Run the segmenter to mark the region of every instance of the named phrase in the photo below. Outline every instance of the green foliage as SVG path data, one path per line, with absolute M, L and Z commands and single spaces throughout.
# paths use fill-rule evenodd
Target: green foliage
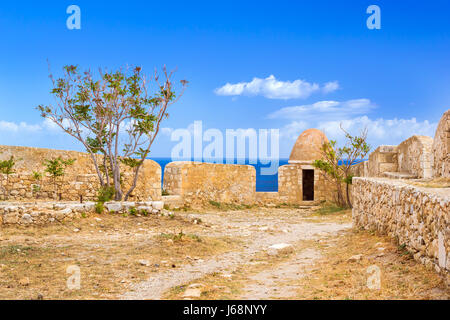
M 229 211 L 234 211 L 241 210 L 250 209 L 254 206 L 245 204 L 225 203 L 223 203 L 212 200 L 210 200 L 209 203 L 212 206 L 220 210 Z
M 162 190 L 162 196 L 167 196 L 171 194 L 167 191 L 168 190 L 163 189 Z
M 216 201 L 210 200 L 209 203 L 213 206 L 219 209 L 223 208 L 222 207 L 222 204 L 221 203 Z
M 40 185 L 36 184 L 34 184 L 33 183 L 32 188 L 33 193 L 37 193 L 41 191 L 41 189 Z
M 33 171 L 32 174 L 33 179 L 36 181 L 41 181 L 41 180 L 43 176 L 44 175 L 40 172 Z
M 7 160 L 0 160 L 0 173 L 5 174 L 7 183 L 8 185 L 9 179 L 9 175 L 15 173 L 15 170 L 13 169 L 16 163 L 14 156 L 12 156 Z M 9 196 L 9 193 L 7 189 L 7 186 L 5 186 L 4 189 L 4 199 L 7 200 Z
M 45 159 L 43 164 L 45 167 L 44 172 L 47 172 L 51 177 L 54 187 L 54 196 L 56 200 L 56 196 L 58 187 L 58 181 L 57 183 L 58 178 L 62 179 L 66 172 L 66 168 L 69 166 L 73 165 L 75 161 L 75 159 L 68 159 L 66 160 L 62 159 L 59 155 L 59 157 L 52 159 Z
M 121 162 L 122 163 L 127 166 L 131 168 L 134 168 L 142 164 L 143 162 L 143 160 L 140 160 L 132 158 L 124 158 L 120 159 Z
M 114 197 L 115 191 L 113 187 L 109 187 L 105 186 L 104 187 L 100 187 L 99 191 L 98 189 L 97 202 L 102 203 L 108 202 L 112 200 Z
M 352 136 L 341 127 L 345 134 L 347 142 L 343 147 L 338 147 L 336 141 L 325 142 L 322 146 L 322 152 L 323 158 L 313 162 L 313 166 L 321 170 L 335 183 L 337 191 L 337 204 L 341 207 L 352 207 L 349 194 L 349 185 L 351 185 L 353 176 L 352 171 L 352 166 L 360 159 L 364 159 L 370 150 L 370 145 L 366 143 L 367 137 L 367 130 L 361 132 L 360 136 Z M 346 200 L 343 194 L 342 187 L 343 183 L 346 187 Z
M 320 215 L 325 215 L 343 211 L 347 209 L 346 208 L 331 204 L 330 204 L 323 206 L 315 211 L 317 213 Z
M 46 159 L 43 163 L 45 167 L 44 171 L 48 173 L 49 173 L 52 178 L 56 178 L 61 177 L 65 175 L 65 171 L 67 167 L 73 165 L 75 161 L 75 159 L 70 159 L 64 160 L 60 157 L 58 157 L 54 159 Z
M 102 202 L 97 202 L 95 205 L 95 212 L 99 214 L 102 214 L 104 211 L 104 203 Z
M 135 216 L 139 213 L 138 212 L 136 208 L 134 207 L 130 207 L 129 210 L 129 214 Z
M 13 168 L 15 166 L 16 162 L 14 156 L 11 156 L 10 159 L 6 160 L 0 160 L 0 172 L 3 174 L 7 175 L 7 176 L 14 173 L 15 172 Z
M 63 76 L 56 79 L 50 74 L 53 85 L 51 92 L 57 102 L 56 106 L 38 105 L 41 116 L 54 122 L 65 132 L 81 142 L 89 153 L 96 169 L 101 187 L 112 185 L 115 189 L 115 200 L 122 200 L 123 193 L 121 181 L 121 165 L 132 168 L 134 173 L 133 182 L 125 195 L 125 201 L 129 197 L 135 187 L 140 168 L 150 152 L 151 147 L 159 131 L 160 123 L 169 116 L 168 107 L 177 101 L 181 95 L 176 94 L 174 85 L 171 80 L 172 73 L 163 68 L 165 79 L 161 82 L 157 73 L 152 79 L 155 85 L 155 90 L 152 94 L 149 89 L 150 81 L 143 75 L 141 67 L 129 68 L 112 71 L 100 71 L 97 76 L 88 71 L 83 71 L 74 65 L 68 65 L 63 68 Z M 100 158 L 93 156 L 96 154 L 103 154 L 103 163 L 99 164 Z M 180 82 L 183 91 L 188 81 L 184 80 Z

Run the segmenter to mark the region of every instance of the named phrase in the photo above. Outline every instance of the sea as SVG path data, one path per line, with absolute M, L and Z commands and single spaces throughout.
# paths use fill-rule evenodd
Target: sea
M 249 160 L 247 159 L 243 161 L 245 165 L 246 164 L 254 166 L 256 170 L 256 191 L 261 192 L 278 192 L 278 173 L 271 175 L 261 175 L 261 168 L 271 166 L 266 164 L 261 164 L 258 160 L 258 164 L 251 164 Z M 171 158 L 157 158 L 155 157 L 151 159 L 157 162 L 161 166 L 163 175 L 162 179 L 164 179 L 164 168 L 168 163 L 173 162 Z M 288 159 L 280 159 L 277 167 L 275 172 L 278 172 L 278 167 L 284 165 L 288 164 Z M 204 160 L 206 161 L 202 162 L 213 163 L 213 161 Z M 235 159 L 233 163 L 238 163 Z

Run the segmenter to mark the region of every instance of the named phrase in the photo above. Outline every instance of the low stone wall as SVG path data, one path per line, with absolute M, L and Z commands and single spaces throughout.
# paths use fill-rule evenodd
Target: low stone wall
M 46 202 L 40 202 L 30 203 L 23 202 L 19 203 L 4 203 L 0 204 L 0 226 L 5 225 L 43 225 L 55 222 L 69 221 L 95 212 L 95 202 L 75 203 L 60 202 L 56 203 Z M 110 202 L 104 204 L 105 212 L 114 213 L 130 213 L 130 209 L 134 208 L 136 214 L 161 214 L 164 204 L 162 201 L 151 201 L 147 202 Z
M 374 229 L 393 238 L 397 239 L 399 244 L 404 244 L 409 251 L 414 254 L 414 258 L 428 266 L 448 275 L 450 268 L 450 189 L 419 188 L 400 181 L 381 178 L 353 178 L 353 224 L 366 229 Z
M 226 203 L 246 204 L 250 205 L 255 203 L 256 183 L 256 172 L 254 166 L 244 165 L 217 164 L 194 162 L 173 162 L 166 165 L 164 173 L 164 184 L 163 189 L 172 195 L 180 195 L 183 200 L 184 205 L 192 207 L 200 207 L 211 201 Z
M 397 146 L 398 157 L 398 171 L 411 174 L 418 178 L 432 178 L 432 161 L 431 156 L 432 152 L 433 138 L 426 136 L 418 136 L 414 135 Z
M 87 153 L 39 148 L 8 146 L 0 146 L 0 159 L 5 160 L 13 156 L 16 160 L 15 173 L 9 176 L 0 174 L 0 199 L 3 199 L 5 189 L 8 195 L 8 200 L 21 200 L 54 199 L 55 195 L 55 188 L 53 182 L 49 176 L 45 174 L 43 162 L 47 159 L 54 159 L 58 157 L 65 159 L 75 159 L 74 164 L 66 168 L 66 175 L 58 183 L 56 198 L 66 201 L 79 201 L 81 196 L 84 200 L 96 200 L 99 184 L 92 160 Z M 161 200 L 161 166 L 153 160 L 145 160 L 141 169 L 137 185 L 129 200 L 136 201 Z M 131 185 L 133 175 L 130 168 L 124 166 L 122 170 L 124 191 Z M 33 172 L 40 172 L 44 177 L 39 181 L 34 179 Z

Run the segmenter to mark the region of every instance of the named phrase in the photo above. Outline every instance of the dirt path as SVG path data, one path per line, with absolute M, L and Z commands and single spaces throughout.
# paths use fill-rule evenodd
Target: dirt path
M 317 240 L 334 235 L 341 231 L 351 228 L 351 224 L 347 222 L 328 222 L 312 221 L 306 217 L 311 213 L 309 209 L 285 210 L 273 210 L 264 209 L 256 211 L 246 211 L 199 214 L 190 214 L 187 218 L 200 218 L 205 223 L 211 225 L 208 236 L 244 237 L 244 242 L 240 250 L 226 253 L 204 261 L 197 261 L 179 268 L 159 273 L 147 280 L 131 287 L 129 292 L 122 295 L 122 299 L 161 299 L 164 293 L 170 289 L 196 280 L 214 272 L 231 272 L 240 266 L 250 264 L 256 255 L 267 251 L 271 245 L 283 243 L 290 244 L 294 248 L 303 241 Z M 245 290 L 244 299 L 261 299 L 273 297 L 288 297 L 296 291 L 288 283 L 293 277 L 298 278 L 305 266 L 312 264 L 320 255 L 317 251 L 308 248 L 301 251 L 289 260 L 276 268 L 267 270 L 253 276 L 250 280 L 250 284 Z
M 288 261 L 283 263 L 275 268 L 262 271 L 250 277 L 250 281 L 253 283 L 244 288 L 245 294 L 239 298 L 246 300 L 277 299 L 287 299 L 293 297 L 297 294 L 298 286 L 291 284 L 295 281 L 304 276 L 307 271 L 307 267 L 312 265 L 321 255 L 318 251 L 310 248 L 308 248 L 303 250 Z

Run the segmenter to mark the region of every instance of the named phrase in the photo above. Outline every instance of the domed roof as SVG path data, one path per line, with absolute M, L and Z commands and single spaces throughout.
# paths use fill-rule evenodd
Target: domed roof
M 324 143 L 329 141 L 326 136 L 321 130 L 315 129 L 308 129 L 301 133 L 299 137 L 298 137 L 290 155 L 289 162 L 290 163 L 311 162 L 322 158 L 321 148 Z

